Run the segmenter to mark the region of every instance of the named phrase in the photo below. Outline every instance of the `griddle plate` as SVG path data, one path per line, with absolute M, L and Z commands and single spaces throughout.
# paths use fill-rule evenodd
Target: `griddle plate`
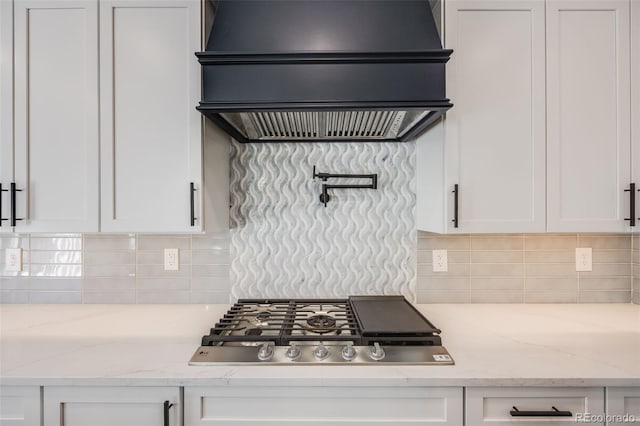
M 349 299 L 354 311 L 357 320 L 361 328 L 363 336 L 400 335 L 424 335 L 439 334 L 440 330 L 436 328 L 422 315 L 402 296 L 351 296 Z

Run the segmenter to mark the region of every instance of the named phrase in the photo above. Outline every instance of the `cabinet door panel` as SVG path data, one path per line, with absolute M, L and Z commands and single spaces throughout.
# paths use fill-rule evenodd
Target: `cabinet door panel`
M 457 230 L 449 224 L 449 231 L 469 232 L 539 232 L 544 230 L 545 134 L 544 99 L 544 3 L 537 1 L 458 1 L 446 3 L 446 46 L 455 50 L 447 67 L 447 93 L 456 106 L 447 113 L 445 132 L 448 167 L 447 193 L 459 183 L 459 226 Z M 450 211 L 453 197 L 449 197 Z
M 185 388 L 185 423 L 190 426 L 216 424 L 247 426 L 265 422 L 272 424 L 293 425 L 357 425 L 361 424 L 392 425 L 419 425 L 427 423 L 431 425 L 462 425 L 462 388 L 436 388 L 332 387 L 232 387 L 202 388 Z
M 0 389 L 0 425 L 5 426 L 40 426 L 40 419 L 41 415 L 40 410 L 41 404 L 41 400 L 40 388 L 36 386 L 29 387 L 13 386 L 2 386 Z
M 624 193 L 630 182 L 630 119 L 629 2 L 625 0 L 589 1 L 570 1 L 550 0 L 547 4 L 547 38 L 548 174 L 548 230 L 555 232 L 593 231 L 618 232 L 629 229 L 623 219 L 628 216 L 629 196 Z
M 154 387 L 44 387 L 44 424 L 50 426 L 119 426 L 157 426 L 163 424 L 164 416 L 164 400 L 174 405 L 169 410 L 169 425 L 178 426 L 182 424 L 180 417 L 180 395 L 179 388 Z
M 201 117 L 195 109 L 200 91 L 200 70 L 194 53 L 200 49 L 199 3 L 189 0 L 172 0 L 167 1 L 106 1 L 101 3 L 101 97 L 103 117 L 102 123 L 102 230 L 107 231 L 129 231 L 148 232 L 191 231 L 200 228 L 190 226 L 190 182 L 195 182 L 199 207 L 202 168 Z
M 0 1 L 0 120 L 0 184 L 6 189 L 13 180 L 13 61 L 13 3 L 8 1 Z M 1 203 L 0 217 L 9 218 L 9 194 L 5 192 L 0 192 Z M 0 233 L 13 231 L 8 221 L 0 221 Z
M 17 223 L 16 230 L 27 230 L 31 232 L 56 231 L 88 232 L 98 230 L 99 175 L 98 170 L 98 112 L 97 1 L 69 1 L 65 0 L 45 1 L 15 0 L 15 180 L 18 188 L 24 190 L 17 197 L 17 216 L 26 219 Z
M 640 424 L 640 387 L 614 387 L 612 388 L 607 388 L 607 414 L 611 419 L 610 424 L 618 424 L 627 423 Z M 633 422 L 630 421 L 633 417 Z
M 632 0 L 631 3 L 631 123 L 632 153 L 632 181 L 640 186 L 640 0 Z M 636 205 L 640 207 L 640 193 L 636 193 Z M 640 233 L 640 222 L 633 230 Z

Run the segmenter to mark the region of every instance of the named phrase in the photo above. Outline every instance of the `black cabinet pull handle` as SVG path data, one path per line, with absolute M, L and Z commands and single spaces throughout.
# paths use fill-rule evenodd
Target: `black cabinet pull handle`
M 6 192 L 10 191 L 6 189 L 2 189 L 2 185 L 0 182 L 0 227 L 2 226 L 2 222 L 5 221 L 10 220 L 7 218 L 3 218 L 2 215 L 2 192 Z
M 552 406 L 552 411 L 522 411 L 518 410 L 518 408 L 514 406 L 510 413 L 511 417 L 572 417 L 572 413 L 569 411 L 562 411 L 558 410 L 555 406 Z
M 16 222 L 19 221 L 23 220 L 23 218 L 17 218 L 16 209 L 17 211 L 16 193 L 18 192 L 22 192 L 22 189 L 17 189 L 15 182 L 10 183 L 11 201 L 11 216 L 10 222 L 12 227 L 16 227 Z
M 630 183 L 630 188 L 623 191 L 625 192 L 629 192 L 630 194 L 630 216 L 631 217 L 623 219 L 626 221 L 630 221 L 629 226 L 634 227 L 636 222 L 635 207 L 635 183 Z
M 459 217 L 458 214 L 458 199 L 459 195 L 458 184 L 454 184 L 454 189 L 452 192 L 454 195 L 454 218 L 452 221 L 454 225 L 454 228 L 458 228 Z
M 190 226 L 195 226 L 195 222 L 197 218 L 195 216 L 195 190 L 196 192 L 195 186 L 193 182 L 191 182 L 190 185 Z
M 164 422 L 163 425 L 165 426 L 169 426 L 169 409 L 175 404 L 173 404 L 168 401 L 164 401 L 163 410 L 164 408 L 163 415 Z

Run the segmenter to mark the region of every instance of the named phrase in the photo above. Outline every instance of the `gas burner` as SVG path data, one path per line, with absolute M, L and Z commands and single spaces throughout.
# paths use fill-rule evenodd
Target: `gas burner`
M 325 313 L 318 313 L 311 316 L 306 320 L 307 327 L 309 331 L 320 334 L 323 334 L 331 332 L 335 332 L 336 322 L 335 318 Z
M 268 321 L 271 317 L 272 316 L 270 312 L 266 311 L 262 311 L 258 313 L 257 313 L 255 317 L 258 321 L 263 322 L 263 323 Z
M 249 336 L 258 336 L 262 334 L 263 333 L 262 329 L 258 328 L 249 328 L 244 331 L 244 335 Z

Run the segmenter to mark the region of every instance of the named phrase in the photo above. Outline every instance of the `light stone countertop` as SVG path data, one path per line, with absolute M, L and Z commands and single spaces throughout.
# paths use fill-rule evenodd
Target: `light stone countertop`
M 178 386 L 223 384 L 254 385 L 323 385 L 466 386 L 640 386 L 640 306 L 628 304 L 566 305 L 454 305 L 442 304 L 417 306 L 442 332 L 443 343 L 456 361 L 456 366 L 394 366 L 390 365 L 354 366 L 188 366 L 188 361 L 198 346 L 202 336 L 228 309 L 228 305 L 0 305 L 0 385 L 159 385 Z

